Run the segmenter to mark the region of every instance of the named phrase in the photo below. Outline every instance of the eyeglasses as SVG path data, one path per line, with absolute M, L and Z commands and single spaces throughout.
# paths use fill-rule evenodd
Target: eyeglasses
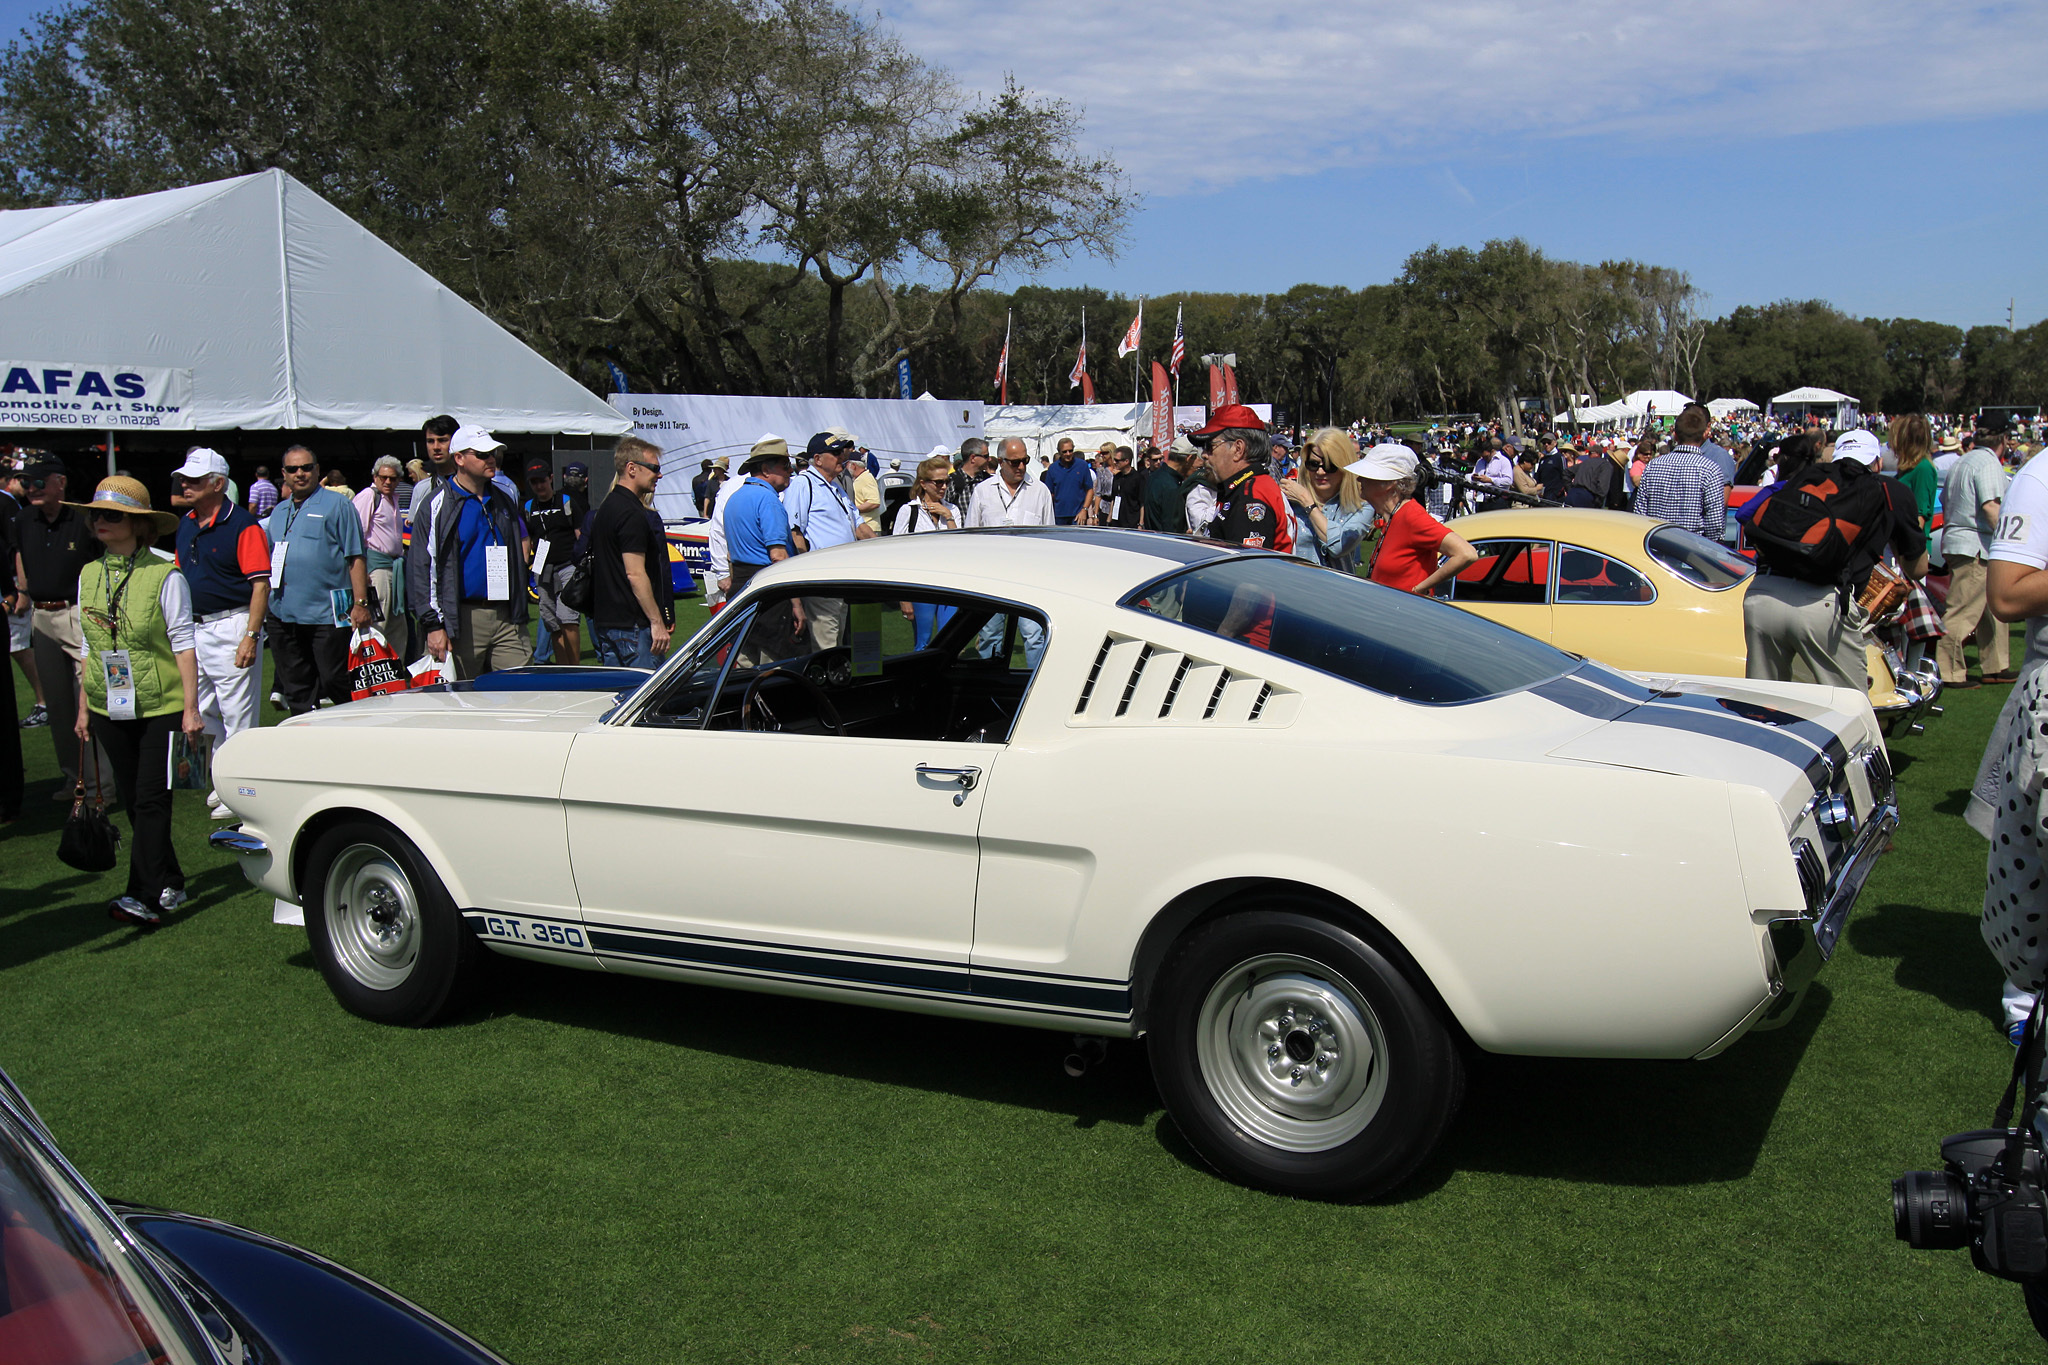
M 661 467 L 659 464 L 652 464 L 642 461 L 634 460 L 630 460 L 629 463 L 649 470 L 659 475 Z
M 196 477 L 179 474 L 174 474 L 174 481 L 182 487 L 197 487 L 204 486 L 209 476 L 200 476 Z
M 1028 463 L 1028 457 L 1022 458 L 1005 458 L 1000 461 L 1002 464 L 1019 467 L 1024 466 Z
M 1311 457 L 1303 460 L 1302 465 L 1303 469 L 1308 472 L 1324 472 L 1334 468 L 1331 462 L 1319 457 Z
M 91 509 L 90 514 L 92 521 L 100 523 L 117 523 L 125 521 L 129 514 L 125 512 L 101 509 Z
M 311 473 L 319 467 L 314 462 L 294 465 L 283 465 L 283 472 L 287 474 L 300 473 Z
M 37 476 L 26 479 L 26 486 L 31 490 L 39 490 L 43 488 L 54 478 L 62 478 L 61 474 L 53 476 Z

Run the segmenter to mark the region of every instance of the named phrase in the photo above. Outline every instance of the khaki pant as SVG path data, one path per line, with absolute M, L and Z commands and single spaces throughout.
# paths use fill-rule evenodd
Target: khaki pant
M 1744 628 L 1747 647 L 1746 676 L 1759 680 L 1804 681 L 1798 674 L 1802 668 L 1820 683 L 1867 691 L 1863 609 L 1851 601 L 1844 615 L 1836 588 L 1779 575 L 1759 574 L 1753 580 L 1744 601 Z
M 458 632 L 450 647 L 460 679 L 472 679 L 494 670 L 524 666 L 532 662 L 532 650 L 524 631 L 515 623 L 510 605 L 494 603 L 463 603 L 460 607 Z
M 1937 642 L 1936 661 L 1944 683 L 1960 683 L 1967 679 L 1965 646 L 1974 640 L 1978 647 L 1981 671 L 1986 675 L 2010 671 L 2010 645 L 2008 624 L 1998 621 L 1988 610 L 1987 591 L 1988 560 L 1960 556 L 1948 558 L 1951 585 L 1942 622 L 1945 635 Z
M 81 623 L 81 609 L 76 604 L 59 612 L 36 607 L 33 612 L 33 652 L 39 677 L 43 684 L 49 716 L 47 729 L 67 790 L 79 776 L 80 742 L 74 734 L 81 682 L 81 669 L 87 665 Z M 97 756 L 100 780 L 111 800 L 114 788 L 114 770 L 96 741 L 86 746 Z

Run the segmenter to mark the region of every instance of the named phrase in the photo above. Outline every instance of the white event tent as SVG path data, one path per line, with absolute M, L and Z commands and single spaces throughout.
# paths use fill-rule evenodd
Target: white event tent
M 1773 397 L 1767 409 L 1768 415 L 1802 420 L 1810 416 L 1820 416 L 1832 426 L 1843 428 L 1855 425 L 1858 419 L 1859 400 L 1830 389 L 1807 386 Z
M 906 473 L 937 446 L 955 452 L 963 440 L 982 435 L 984 405 L 978 401 L 922 399 L 790 398 L 743 395 L 613 394 L 610 401 L 636 434 L 662 448 L 665 468 L 653 501 L 664 520 L 675 524 L 695 517 L 690 488 L 701 462 L 726 457 L 733 472 L 762 435 L 782 436 L 793 453 L 801 453 L 812 435 L 835 426 L 851 432 L 887 468 L 897 460 Z
M 303 184 L 275 169 L 251 175 L 117 200 L 0 212 L 0 427 L 102 430 L 413 429 L 440 412 L 504 433 L 621 434 L 632 424 L 554 365 Z
M 1647 416 L 1653 408 L 1658 418 L 1663 419 L 1675 418 L 1679 412 L 1693 401 L 1681 393 L 1671 390 L 1645 390 L 1631 392 L 1624 397 L 1622 404 L 1633 414 L 1639 417 Z
M 1717 398 L 1708 402 L 1707 407 L 1711 416 L 1718 421 L 1738 413 L 1754 413 L 1760 411 L 1759 406 L 1750 401 L 1740 398 Z

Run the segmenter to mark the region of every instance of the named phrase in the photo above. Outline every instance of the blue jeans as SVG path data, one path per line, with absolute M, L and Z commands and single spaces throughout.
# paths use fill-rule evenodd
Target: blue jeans
M 600 663 L 607 666 L 647 668 L 653 669 L 657 663 L 652 646 L 651 630 L 648 626 L 610 627 L 597 625 L 593 622 L 594 642 Z
M 914 649 L 923 650 L 928 646 L 933 635 L 953 617 L 957 608 L 928 602 L 918 602 L 913 604 Z
M 1020 617 L 1018 635 L 1026 657 L 1027 668 L 1035 671 L 1042 657 L 1045 645 L 1045 632 L 1036 621 Z M 984 659 L 994 657 L 1002 645 L 1006 631 L 1006 617 L 997 615 L 987 622 L 977 637 L 977 655 Z

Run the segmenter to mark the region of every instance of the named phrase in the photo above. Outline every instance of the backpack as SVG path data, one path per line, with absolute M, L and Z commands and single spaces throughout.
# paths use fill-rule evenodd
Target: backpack
M 1767 497 L 1757 508 L 1749 525 L 1749 536 L 1764 564 L 1775 573 L 1845 590 L 1857 567 L 1873 562 L 1893 529 L 1889 500 L 1881 480 L 1859 463 L 1846 460 L 1808 466 Z

